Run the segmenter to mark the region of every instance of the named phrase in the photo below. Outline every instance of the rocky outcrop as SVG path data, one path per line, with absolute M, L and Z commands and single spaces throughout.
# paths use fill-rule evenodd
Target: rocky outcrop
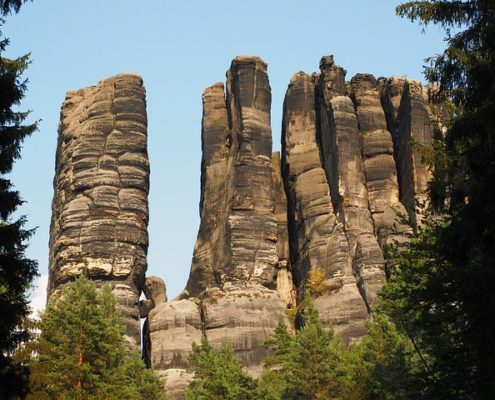
M 310 289 L 322 319 L 333 324 L 337 332 L 348 342 L 357 341 L 364 331 L 364 322 L 371 311 L 378 292 L 385 279 L 383 246 L 407 240 L 417 219 L 417 210 L 413 204 L 420 199 L 424 200 L 430 172 L 419 156 L 419 146 L 428 147 L 432 137 L 428 129 L 434 116 L 438 121 L 439 107 L 431 108 L 418 83 L 401 78 L 375 79 L 371 74 L 357 74 L 349 83 L 345 81 L 345 70 L 334 63 L 333 56 L 325 56 L 320 61 L 320 73 L 310 75 L 300 72 L 293 76 L 285 96 L 282 133 L 282 172 L 288 203 L 287 208 L 291 265 L 299 301 L 305 289 Z M 425 114 L 430 109 L 430 118 Z
M 291 259 L 299 294 L 300 301 L 310 280 L 318 280 L 318 288 L 310 287 L 316 299 L 315 303 L 323 320 L 332 323 L 337 331 L 349 342 L 363 335 L 367 310 L 359 293 L 352 270 L 348 241 L 343 224 L 335 215 L 330 196 L 327 178 L 320 157 L 320 151 L 317 141 L 317 123 L 315 89 L 315 77 L 300 72 L 293 76 L 285 97 L 283 114 L 282 143 L 283 154 L 282 167 L 288 202 L 289 228 Z
M 385 113 L 382 107 L 380 89 L 374 76 L 370 74 L 358 74 L 351 79 L 351 97 L 355 106 L 361 138 L 361 151 L 367 187 L 369 207 L 373 220 L 375 233 L 381 246 L 386 244 L 390 245 L 395 241 L 402 241 L 412 231 L 407 223 L 407 211 L 399 199 L 399 189 L 397 179 L 397 170 L 394 156 L 394 147 L 391 134 L 388 130 Z
M 351 99 L 345 94 L 345 72 L 333 62 L 333 56 L 322 58 L 320 65 L 321 72 L 318 84 L 318 99 L 319 127 L 318 137 L 320 141 L 323 165 L 329 181 L 332 200 L 337 213 L 344 226 L 349 245 L 349 250 L 352 263 L 352 268 L 356 277 L 358 286 L 368 309 L 372 306 L 378 290 L 382 285 L 384 277 L 384 261 L 382 252 L 374 235 L 374 227 L 369 208 L 369 202 L 361 150 L 360 136 L 356 113 Z
M 68 93 L 62 106 L 56 160 L 50 236 L 49 295 L 83 273 L 99 283 L 111 283 L 119 307 L 124 315 L 128 338 L 137 347 L 140 342 L 139 299 L 144 279 L 148 241 L 147 229 L 148 215 L 149 163 L 147 153 L 147 124 L 145 90 L 140 76 L 123 74 L 100 81 L 97 85 Z
M 369 74 L 358 74 L 346 83 L 344 69 L 335 64 L 333 56 L 322 57 L 319 74 L 295 73 L 285 95 L 282 129 L 282 153 L 273 153 L 270 120 L 271 95 L 266 64 L 258 57 L 239 56 L 232 61 L 226 84 L 218 83 L 206 89 L 203 96 L 200 224 L 186 289 L 175 299 L 168 301 L 164 282 L 159 277 L 145 277 L 147 244 L 149 165 L 147 160 L 145 94 L 140 77 L 127 74 L 109 78 L 90 88 L 69 92 L 62 108 L 56 164 L 50 247 L 50 294 L 83 273 L 100 284 L 110 282 L 127 325 L 127 336 L 135 347 L 139 342 L 139 317 L 144 318 L 143 357 L 159 376 L 166 378 L 169 398 L 182 398 L 191 375 L 189 361 L 192 345 L 206 337 L 215 348 L 228 341 L 250 374 L 259 376 L 267 352 L 262 342 L 273 331 L 280 316 L 287 322 L 286 308 L 298 308 L 308 288 L 325 324 L 331 324 L 347 344 L 358 341 L 365 331 L 365 325 L 385 276 L 383 246 L 406 240 L 421 221 L 418 204 L 428 202 L 427 191 L 431 173 L 421 155 L 428 153 L 435 127 L 445 118 L 445 110 L 432 89 L 404 78 L 376 78 Z M 138 301 L 142 291 L 146 298 Z
M 257 57 L 236 57 L 227 73 L 226 94 L 223 84 L 215 84 L 203 93 L 202 147 L 203 153 L 202 163 L 200 212 L 201 222 L 194 251 L 190 276 L 185 290 L 180 298 L 154 308 L 148 314 L 150 362 L 158 373 L 167 377 L 168 392 L 179 398 L 188 378 L 188 357 L 193 342 L 199 343 L 202 337 L 207 337 L 214 347 L 220 347 L 223 341 L 228 341 L 252 375 L 259 375 L 266 350 L 262 345 L 264 340 L 274 329 L 279 315 L 285 316 L 286 303 L 291 301 L 291 289 L 281 287 L 291 285 L 287 246 L 277 245 L 279 231 L 283 230 L 283 210 L 276 215 L 275 207 L 283 207 L 283 199 L 279 190 L 276 205 L 274 193 L 278 188 L 272 170 L 272 143 L 270 121 L 271 94 L 265 63 Z M 287 294 L 287 299 L 281 300 L 276 287 Z

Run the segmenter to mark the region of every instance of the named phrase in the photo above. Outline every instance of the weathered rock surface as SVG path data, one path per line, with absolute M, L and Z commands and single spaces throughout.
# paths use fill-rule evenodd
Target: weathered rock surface
M 286 304 L 291 301 L 291 289 L 281 289 L 284 285 L 289 286 L 291 280 L 288 265 L 288 246 L 277 242 L 279 231 L 283 231 L 283 210 L 278 210 L 279 220 L 276 216 L 276 207 L 285 207 L 280 191 L 276 205 L 274 191 L 279 189 L 272 171 L 272 145 L 270 121 L 271 94 L 265 63 L 257 57 L 241 57 L 234 59 L 227 75 L 226 94 L 223 84 L 216 84 L 206 90 L 203 95 L 201 190 L 200 212 L 201 222 L 194 251 L 190 276 L 181 300 L 173 300 L 151 310 L 148 315 L 149 337 L 149 359 L 152 366 L 162 375 L 168 377 L 168 392 L 180 399 L 187 380 L 188 357 L 193 342 L 199 343 L 204 335 L 216 347 L 228 341 L 249 371 L 256 376 L 261 372 L 262 361 L 267 352 L 261 344 L 275 327 L 279 315 L 285 316 Z M 283 301 L 276 291 L 277 287 L 288 296 Z
M 202 190 L 200 206 L 201 223 L 193 257 L 191 275 L 186 288 L 191 295 L 197 295 L 212 283 L 221 284 L 228 282 L 250 282 L 273 286 L 278 263 L 277 246 L 277 226 L 274 213 L 274 202 L 271 167 L 271 138 L 270 115 L 271 96 L 265 62 L 258 58 L 237 56 L 227 74 L 227 87 L 226 100 L 222 84 L 216 84 L 206 90 L 203 96 L 203 119 L 202 142 L 203 153 L 202 168 Z
M 109 283 L 113 286 L 119 307 L 124 314 L 128 338 L 138 347 L 140 342 L 139 301 L 147 265 L 148 236 L 147 232 L 148 214 L 149 165 L 147 153 L 147 124 L 145 90 L 140 76 L 129 74 L 122 74 L 101 81 L 97 85 L 68 93 L 62 106 L 56 160 L 50 236 L 49 294 L 83 273 L 99 283 Z
M 441 120 L 442 106 L 429 107 L 430 92 L 422 89 L 419 83 L 400 78 L 376 79 L 371 74 L 358 74 L 349 82 L 345 82 L 345 70 L 334 63 L 333 56 L 326 56 L 320 60 L 320 74 L 310 75 L 300 72 L 293 76 L 285 97 L 282 130 L 282 173 L 286 193 L 290 251 L 290 261 L 299 300 L 306 288 L 316 285 L 312 293 L 321 316 L 325 322 L 331 322 L 348 343 L 357 339 L 364 333 L 364 322 L 374 303 L 377 293 L 384 281 L 384 260 L 382 249 L 384 245 L 407 240 L 413 229 L 404 221 L 416 222 L 415 202 L 425 199 L 427 184 L 430 174 L 421 158 L 415 142 L 426 147 L 431 140 L 431 120 Z
M 300 298 L 303 294 L 309 277 L 320 274 L 324 280 L 323 285 L 327 288 L 320 293 L 313 293 L 317 298 L 316 305 L 324 322 L 331 322 L 335 328 L 348 342 L 362 336 L 367 312 L 365 304 L 360 296 L 352 270 L 348 240 L 344 230 L 344 226 L 335 215 L 330 196 L 328 182 L 320 158 L 320 152 L 317 142 L 317 132 L 315 86 L 315 77 L 302 73 L 293 76 L 285 97 L 284 106 L 282 136 L 283 159 L 282 165 L 285 187 L 288 198 L 289 232 L 291 251 L 291 259 Z
M 259 376 L 267 350 L 261 345 L 275 327 L 279 316 L 287 320 L 286 309 L 297 307 L 309 287 L 324 323 L 331 323 L 348 344 L 364 335 L 364 326 L 384 278 L 383 245 L 405 240 L 413 229 L 403 221 L 406 214 L 413 228 L 420 223 L 417 204 L 427 202 L 427 187 L 431 174 L 421 156 L 422 149 L 429 147 L 434 134 L 433 127 L 445 118 L 445 111 L 432 89 L 404 78 L 375 78 L 369 74 L 358 74 L 346 83 L 344 69 L 336 65 L 332 55 L 321 58 L 319 74 L 296 73 L 291 79 L 284 101 L 281 154 L 273 153 L 270 120 L 271 95 L 266 64 L 258 57 L 239 56 L 232 61 L 226 84 L 218 83 L 206 89 L 203 95 L 200 225 L 186 289 L 175 299 L 168 301 L 164 282 L 159 277 L 143 277 L 146 269 L 149 169 L 146 146 L 145 92 L 140 77 L 128 74 L 108 78 L 97 85 L 69 93 L 62 107 L 56 163 L 50 246 L 50 294 L 82 273 L 101 284 L 110 282 L 127 325 L 127 335 L 136 347 L 139 342 L 139 318 L 145 318 L 142 354 L 158 375 L 167 379 L 168 397 L 180 399 L 191 377 L 189 360 L 192 344 L 206 337 L 215 348 L 228 341 L 252 376 Z M 138 301 L 142 291 L 147 299 Z
M 383 91 L 382 100 L 386 111 L 388 126 L 394 138 L 394 155 L 397 165 L 401 201 L 406 208 L 411 222 L 414 227 L 418 224 L 418 208 L 427 204 L 427 198 L 428 183 L 431 178 L 431 173 L 422 158 L 421 151 L 427 150 L 433 139 L 433 129 L 436 122 L 432 120 L 429 108 L 425 101 L 423 87 L 418 81 L 410 81 L 398 78 L 391 78 L 386 81 Z
M 289 236 L 288 231 L 287 204 L 287 199 L 283 183 L 280 153 L 275 151 L 272 155 L 272 169 L 273 185 L 275 205 L 275 214 L 277 225 L 277 251 L 279 260 L 278 262 L 276 282 L 277 282 L 277 291 L 279 295 L 284 301 L 289 309 L 296 307 L 296 290 L 294 286 L 294 282 L 292 272 L 292 266 L 290 262 Z
M 343 222 L 346 235 L 348 239 L 350 256 L 352 261 L 352 269 L 356 277 L 358 286 L 368 309 L 372 306 L 377 293 L 384 280 L 384 261 L 382 252 L 374 233 L 374 227 L 369 207 L 369 202 L 361 150 L 361 142 L 356 112 L 351 99 L 346 95 L 343 69 L 335 65 L 332 57 L 324 57 L 320 63 L 321 72 L 318 84 L 318 108 L 319 116 L 318 137 L 320 142 L 323 166 L 330 184 L 330 190 L 332 201 L 339 219 Z M 338 88 L 339 90 L 329 90 L 329 88 Z
M 411 232 L 410 227 L 404 222 L 407 218 L 407 211 L 399 199 L 399 189 L 397 179 L 397 170 L 395 160 L 393 156 L 394 148 L 391 134 L 387 129 L 387 122 L 381 102 L 381 96 L 377 82 L 372 74 L 358 74 L 351 79 L 351 96 L 356 109 L 361 138 L 361 150 L 368 194 L 369 208 L 373 219 L 375 232 L 381 246 L 404 240 L 404 235 Z

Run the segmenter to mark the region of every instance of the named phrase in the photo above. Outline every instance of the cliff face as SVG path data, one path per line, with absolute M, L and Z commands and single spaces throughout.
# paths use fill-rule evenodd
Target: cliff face
M 49 295 L 82 273 L 101 284 L 110 283 L 126 322 L 128 339 L 137 347 L 140 341 L 139 300 L 147 264 L 146 258 L 148 243 L 147 227 L 148 213 L 149 163 L 147 153 L 147 125 L 145 91 L 140 76 L 125 74 L 106 79 L 93 86 L 68 93 L 62 106 L 56 160 L 50 236 Z
M 322 57 L 319 74 L 296 73 L 291 80 L 283 102 L 282 153 L 273 153 L 270 120 L 271 95 L 266 65 L 259 57 L 235 57 L 227 74 L 226 86 L 220 82 L 206 89 L 203 95 L 200 225 L 193 254 L 190 275 L 185 289 L 177 298 L 167 302 L 165 285 L 159 277 L 145 277 L 148 215 L 147 202 L 149 167 L 146 148 L 145 94 L 140 77 L 124 74 L 102 81 L 96 86 L 69 93 L 62 107 L 57 156 L 50 247 L 50 293 L 83 273 L 100 283 L 111 282 L 128 326 L 127 335 L 136 345 L 139 341 L 139 317 L 145 317 L 143 351 L 145 359 L 159 375 L 167 378 L 168 396 L 180 399 L 191 376 L 188 371 L 191 346 L 206 337 L 215 348 L 227 339 L 251 375 L 258 376 L 267 351 L 261 344 L 271 334 L 280 316 L 287 321 L 287 308 L 296 308 L 309 288 L 324 324 L 332 324 L 347 344 L 360 339 L 385 276 L 383 245 L 406 240 L 420 222 L 417 204 L 427 202 L 427 188 L 431 175 L 421 156 L 421 149 L 430 147 L 434 126 L 442 121 L 442 106 L 430 103 L 431 93 L 418 82 L 400 78 L 378 78 L 368 74 L 358 74 L 346 83 L 344 69 L 335 64 L 332 56 Z M 141 291 L 147 297 L 139 305 Z
M 322 154 L 317 140 L 318 124 L 316 105 L 316 92 L 318 77 L 299 73 L 292 78 L 285 97 L 282 132 L 283 158 L 282 166 L 285 188 L 287 195 L 291 262 L 300 301 L 301 300 L 309 279 L 321 281 L 319 290 L 313 290 L 316 305 L 319 309 L 321 318 L 326 322 L 332 321 L 337 331 L 349 339 L 360 337 L 364 331 L 363 323 L 367 315 L 366 307 L 359 293 L 353 273 L 348 239 L 344 229 L 344 222 L 338 218 L 332 203 L 330 188 L 322 162 Z
M 278 168 L 272 168 L 272 140 L 270 122 L 271 95 L 265 63 L 257 57 L 236 57 L 227 73 L 226 91 L 223 84 L 217 83 L 203 93 L 202 143 L 203 157 L 202 162 L 200 211 L 201 221 L 193 256 L 190 276 L 185 290 L 176 300 L 156 306 L 148 315 L 148 358 L 159 375 L 166 376 L 169 396 L 180 396 L 189 376 L 187 371 L 192 342 L 198 343 L 204 335 L 214 347 L 218 347 L 226 340 L 231 343 L 236 353 L 253 375 L 259 375 L 266 352 L 262 343 L 275 327 L 279 315 L 285 316 L 286 302 L 293 302 L 294 294 L 288 260 L 288 246 L 283 244 L 287 239 L 286 201 Z
M 147 357 L 160 375 L 166 376 L 170 395 L 180 397 L 190 377 L 187 371 L 191 344 L 206 336 L 215 347 L 225 340 L 229 341 L 244 364 L 253 375 L 259 374 L 266 351 L 261 342 L 273 329 L 278 316 L 285 317 L 287 308 L 295 308 L 309 287 L 323 322 L 332 324 L 348 344 L 360 339 L 379 290 L 385 279 L 383 245 L 406 240 L 412 229 L 406 219 L 414 226 L 417 222 L 415 201 L 424 199 L 430 174 L 422 160 L 414 142 L 428 148 L 432 138 L 432 113 L 420 84 L 402 79 L 375 79 L 371 74 L 358 74 L 349 82 L 345 82 L 345 70 L 335 64 L 332 56 L 322 57 L 319 74 L 295 73 L 285 95 L 282 129 L 282 153 L 271 153 L 270 108 L 270 91 L 265 63 L 257 57 L 237 57 L 227 73 L 226 91 L 220 82 L 212 86 L 203 93 L 201 197 L 200 206 L 201 223 L 194 251 L 190 276 L 185 290 L 176 300 L 158 305 L 150 311 L 147 322 Z

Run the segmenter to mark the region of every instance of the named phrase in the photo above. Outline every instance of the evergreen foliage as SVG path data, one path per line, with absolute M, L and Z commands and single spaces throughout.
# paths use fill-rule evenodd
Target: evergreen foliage
M 344 374 L 350 378 L 343 387 L 358 394 L 350 397 L 342 396 L 346 399 L 364 399 L 397 400 L 417 399 L 421 392 L 425 382 L 418 378 L 418 370 L 422 370 L 422 365 L 410 339 L 399 332 L 394 324 L 389 321 L 385 316 L 377 313 L 372 321 L 367 324 L 367 332 L 360 345 L 352 346 L 346 354 L 349 361 L 342 363 L 351 367 L 351 373 Z M 355 390 L 360 386 L 360 391 Z
M 25 124 L 29 112 L 16 111 L 27 90 L 27 81 L 22 76 L 29 64 L 29 54 L 11 60 L 3 55 L 10 41 L 0 33 L 0 308 L 2 315 L 0 322 L 0 398 L 11 398 L 24 395 L 27 389 L 28 369 L 24 364 L 15 362 L 12 356 L 21 344 L 29 339 L 29 334 L 22 321 L 29 315 L 27 293 L 33 280 L 37 275 L 37 262 L 26 258 L 25 253 L 27 240 L 34 234 L 34 230 L 25 229 L 26 219 L 23 215 L 16 219 L 12 217 L 16 210 L 23 202 L 18 191 L 15 190 L 11 181 L 6 175 L 12 171 L 14 161 L 20 158 L 20 154 L 22 142 L 37 129 L 37 123 Z M 17 12 L 24 1 L 18 0 L 14 1 L 2 0 L 0 4 L 0 27 L 4 24 L 6 15 Z
M 385 316 L 379 315 L 371 322 L 367 323 L 367 333 L 361 342 L 347 347 L 334 335 L 332 329 L 323 327 L 317 311 L 307 293 L 302 317 L 303 327 L 294 335 L 289 332 L 283 320 L 279 319 L 276 329 L 265 345 L 271 349 L 272 355 L 265 359 L 264 371 L 259 385 L 275 399 L 327 399 L 350 400 L 398 400 L 415 399 L 421 390 L 422 382 L 416 378 L 415 371 L 418 361 L 410 340 L 401 335 Z
M 445 200 L 434 202 L 441 216 L 429 222 L 405 251 L 394 255 L 398 266 L 390 271 L 391 278 L 385 289 L 382 310 L 392 317 L 399 329 L 411 338 L 423 368 L 418 377 L 424 381 L 423 398 L 487 399 L 495 397 L 495 293 L 495 167 L 495 3 L 491 0 L 472 0 L 468 1 L 416 1 L 405 3 L 397 8 L 398 14 L 426 25 L 431 23 L 438 24 L 446 30 L 447 48 L 441 55 L 431 59 L 425 74 L 429 80 L 440 85 L 440 92 L 451 99 L 453 115 L 447 126 L 444 145 L 436 148 L 435 167 L 441 166 L 441 173 L 436 173 L 431 187 L 444 192 L 433 196 Z
M 327 399 L 334 398 L 338 388 L 337 368 L 342 356 L 343 346 L 340 340 L 335 337 L 332 329 L 325 329 L 320 321 L 318 313 L 309 295 L 306 293 L 304 310 L 302 314 L 302 327 L 295 336 L 289 333 L 283 320 L 279 319 L 278 323 L 273 335 L 266 341 L 266 345 L 272 350 L 272 355 L 265 360 L 265 370 L 261 382 L 262 386 L 271 390 L 276 399 Z
M 81 277 L 63 291 L 61 298 L 50 303 L 43 316 L 40 327 L 41 334 L 34 346 L 35 354 L 31 367 L 31 392 L 27 399 L 142 399 L 164 399 L 164 388 L 152 371 L 147 369 L 141 359 L 126 348 L 124 341 L 124 327 L 120 313 L 116 310 L 114 297 L 109 286 L 105 286 L 101 291 L 97 291 L 95 284 L 83 277 Z
M 236 357 L 231 347 L 228 343 L 224 342 L 220 350 L 216 352 L 205 338 L 200 345 L 194 343 L 191 356 L 190 361 L 193 366 L 194 378 L 190 384 L 186 392 L 186 400 L 241 400 L 270 399 L 263 392 L 258 389 L 257 382 L 250 377 L 243 369 L 239 361 Z

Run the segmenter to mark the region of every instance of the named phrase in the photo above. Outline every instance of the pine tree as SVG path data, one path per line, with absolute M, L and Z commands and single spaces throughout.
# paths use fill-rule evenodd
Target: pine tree
M 294 335 L 288 329 L 281 315 L 278 319 L 277 325 L 272 335 L 265 340 L 264 345 L 270 350 L 270 354 L 264 359 L 264 369 L 260 381 L 260 387 L 267 391 L 276 399 L 280 398 L 286 386 L 286 382 L 283 372 L 284 367 L 289 363 L 292 348 L 294 341 Z
M 363 394 L 366 393 L 366 398 L 380 400 L 401 400 L 414 399 L 421 395 L 422 389 L 425 385 L 423 380 L 418 378 L 423 374 L 417 373 L 425 368 L 418 358 L 410 339 L 400 334 L 395 325 L 385 316 L 375 312 L 374 320 L 367 323 L 367 331 L 360 344 L 354 347 L 359 358 L 354 363 L 354 369 L 359 371 L 352 374 L 354 382 L 358 382 L 364 389 Z M 366 372 L 360 372 L 360 368 Z
M 114 297 L 109 286 L 105 286 L 101 291 L 97 290 L 95 284 L 81 276 L 63 291 L 60 298 L 50 302 L 41 320 L 41 334 L 34 346 L 35 358 L 31 365 L 31 392 L 27 399 L 123 399 L 164 399 L 164 387 L 137 355 L 129 353 L 124 344 L 124 325 L 121 316 L 116 309 Z
M 258 390 L 256 381 L 247 374 L 233 352 L 232 347 L 225 341 L 219 351 L 215 351 L 205 337 L 200 345 L 194 343 L 190 359 L 190 361 L 193 366 L 194 378 L 190 384 L 186 392 L 186 400 L 241 400 L 270 399 Z
M 274 333 L 266 342 L 268 347 L 272 349 L 273 356 L 266 358 L 265 367 L 262 379 L 263 387 L 270 388 L 270 381 L 275 383 L 271 388 L 276 393 L 276 398 L 285 399 L 331 399 L 338 394 L 338 377 L 336 372 L 340 364 L 344 348 L 342 342 L 335 336 L 332 328 L 325 328 L 322 324 L 317 311 L 308 293 L 306 293 L 304 304 L 304 310 L 301 315 L 302 327 L 294 336 L 289 333 L 283 321 L 280 320 Z
M 0 33 L 0 308 L 2 315 L 0 322 L 0 398 L 10 398 L 24 395 L 27 389 L 28 370 L 26 366 L 15 362 L 12 357 L 15 350 L 30 337 L 22 321 L 29 315 L 27 292 L 37 274 L 37 262 L 25 257 L 26 241 L 33 235 L 34 230 L 23 229 L 27 219 L 23 216 L 13 220 L 12 215 L 22 203 L 20 195 L 6 175 L 12 171 L 14 161 L 19 159 L 22 142 L 38 128 L 36 123 L 24 124 L 30 112 L 21 112 L 16 110 L 25 94 L 27 81 L 21 77 L 29 64 L 29 54 L 11 60 L 3 55 L 10 41 Z M 18 0 L 1 0 L 0 5 L 0 27 L 4 24 L 6 15 L 18 11 L 24 1 Z

